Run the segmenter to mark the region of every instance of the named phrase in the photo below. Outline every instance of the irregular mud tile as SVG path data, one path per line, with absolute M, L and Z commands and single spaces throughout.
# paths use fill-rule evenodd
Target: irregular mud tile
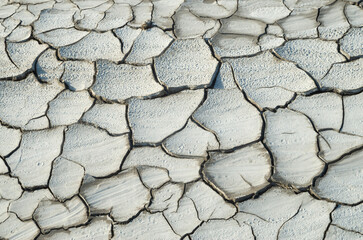
M 62 76 L 61 81 L 64 82 L 67 87 L 72 91 L 80 91 L 88 89 L 92 84 L 93 82 L 93 78 L 95 70 L 94 65 L 92 62 L 82 61 L 65 61 L 64 64 L 64 72 Z
M 184 189 L 184 185 L 179 183 L 173 184 L 175 183 L 167 183 L 158 189 L 153 189 L 152 192 L 152 198 L 150 206 L 147 207 L 150 212 L 152 213 L 166 211 L 174 212 L 177 211 L 178 207 L 178 203 L 183 194 Z
M 94 99 L 90 97 L 89 92 L 85 91 L 74 92 L 69 90 L 66 90 L 61 93 L 53 100 L 49 102 L 49 107 L 47 111 L 47 115 L 50 121 L 51 126 L 69 125 L 77 122 L 81 118 L 83 113 L 85 112 L 92 106 Z
M 202 38 L 198 38 L 196 39 L 178 40 L 174 41 L 168 49 L 160 56 L 155 58 L 155 68 L 158 79 L 169 87 L 195 86 L 200 85 L 210 85 L 216 73 L 218 62 L 212 55 L 208 46 Z
M 103 19 L 99 22 L 97 26 L 97 30 L 102 31 L 107 31 L 112 29 L 121 27 L 131 20 L 133 19 L 133 13 L 131 8 L 129 4 L 120 4 L 114 3 L 111 8 L 110 8 L 106 11 Z
M 341 62 L 345 61 L 345 58 L 337 52 L 337 43 L 330 41 L 325 41 L 317 39 L 300 39 L 298 40 L 287 41 L 283 46 L 276 49 L 277 54 L 290 61 L 296 62 L 300 67 L 311 74 L 315 79 L 320 80 L 328 71 L 333 63 Z
M 196 0 L 186 0 L 184 4 L 182 5 L 189 8 L 191 12 L 197 16 L 206 18 L 207 17 L 211 18 L 216 19 L 226 18 L 232 15 L 237 9 L 237 3 L 236 1 L 224 0 L 220 0 L 216 1 L 212 0 L 210 1 Z
M 287 184 L 292 184 L 297 187 L 304 187 L 310 185 L 313 178 L 319 174 L 323 170 L 324 164 L 317 156 L 317 134 L 314 130 L 309 120 L 302 114 L 285 109 L 279 109 L 274 113 L 269 111 L 265 112 L 266 122 L 265 137 L 266 145 L 268 146 L 274 157 L 275 167 L 275 173 L 272 178 Z
M 204 39 L 208 40 L 210 39 L 217 34 L 221 26 L 221 25 L 220 21 L 216 21 L 214 27 L 210 29 L 207 31 L 206 32 L 203 36 Z
M 243 148 L 230 153 L 216 153 L 214 152 L 210 153 L 210 158 L 205 164 L 203 172 L 207 179 L 212 182 L 215 186 L 225 193 L 227 197 L 234 200 L 246 196 L 259 190 L 265 187 L 269 184 L 268 180 L 271 174 L 270 158 L 268 152 L 260 142 Z
M 346 154 L 355 149 L 363 145 L 363 137 L 344 133 L 338 132 L 333 130 L 324 131 L 320 132 L 318 137 L 320 150 L 318 155 L 325 160 L 329 162 L 339 159 L 342 155 Z
M 129 142 L 128 135 L 124 135 L 116 137 L 113 137 L 109 135 L 104 131 L 91 126 L 76 124 L 69 127 L 68 128 L 65 134 L 65 139 L 63 148 L 62 157 L 66 158 L 79 164 L 84 167 L 86 173 L 96 177 L 103 177 L 118 171 L 123 158 L 129 149 Z M 99 168 L 101 164 L 103 167 Z
M 16 65 L 13 64 L 12 60 L 8 57 L 6 47 L 5 41 L 4 39 L 0 39 L 0 78 L 5 78 L 11 76 L 15 76 L 21 73 L 21 72 Z M 0 27 L 1 29 L 1 24 Z
M 319 13 L 318 22 L 322 23 L 318 26 L 319 36 L 321 39 L 332 40 L 337 40 L 342 37 L 345 32 L 351 27 L 347 20 L 344 13 L 345 2 L 338 1 L 333 4 L 328 6 L 322 7 Z
M 270 24 L 267 26 L 266 33 L 269 34 L 274 35 L 279 37 L 283 37 L 283 29 L 277 24 Z
M 341 50 L 346 53 L 351 57 L 358 57 L 363 55 L 363 48 L 361 47 L 363 44 L 363 28 L 351 28 L 339 42 L 340 44 Z
M 10 17 L 4 20 L 1 20 L 0 31 L 0 38 L 5 38 L 9 35 L 10 35 L 13 30 L 17 27 L 18 27 L 21 21 L 17 19 L 12 18 L 14 17 Z
M 77 194 L 79 189 L 81 185 L 84 174 L 84 168 L 78 164 L 60 157 L 56 159 L 53 163 L 52 171 L 49 182 L 49 188 L 57 199 L 63 202 L 64 201 L 72 197 Z
M 152 0 L 153 6 L 152 19 L 155 24 L 159 27 L 163 29 L 168 29 L 173 27 L 173 21 L 171 17 L 182 3 L 185 1 L 183 0 L 176 0 L 172 1 L 166 0 Z
M 55 200 L 51 192 L 47 189 L 40 189 L 42 190 L 28 191 L 24 191 L 21 197 L 18 199 L 12 202 L 9 207 L 9 212 L 15 213 L 20 220 L 24 221 L 32 219 L 32 216 L 39 203 L 43 200 Z
M 46 49 L 47 45 L 45 44 L 39 44 L 37 41 L 33 40 L 29 40 L 29 41 L 17 43 L 13 43 L 9 42 L 7 44 L 7 51 L 11 60 L 15 65 L 18 69 L 16 72 L 11 72 L 11 73 L 7 75 L 7 77 L 12 76 L 18 75 L 26 71 L 27 70 L 32 68 L 34 60 L 37 58 L 40 53 Z M 6 68 L 8 66 L 4 65 L 6 66 L 2 66 L 2 68 Z
M 139 173 L 141 179 L 145 186 L 146 186 L 150 188 L 157 188 L 161 187 L 164 183 L 168 182 L 170 179 L 168 172 L 168 170 L 164 168 L 154 167 L 143 166 L 138 168 Z
M 219 145 L 217 140 L 213 133 L 210 132 L 203 129 L 189 119 L 188 122 L 184 129 L 170 136 L 164 140 L 163 145 L 168 151 L 176 155 L 185 156 L 194 156 L 207 157 L 207 150 L 215 150 L 219 148 Z
M 94 179 L 94 180 L 83 184 L 80 191 L 82 196 L 84 197 L 90 208 L 91 214 L 103 214 L 110 213 L 111 217 L 116 221 L 121 222 L 127 221 L 133 217 L 148 204 L 151 196 L 149 191 L 142 183 L 135 168 L 128 171 L 124 171 L 112 177 L 101 179 Z
M 180 236 L 174 233 L 170 226 L 162 214 L 163 213 L 159 213 L 151 214 L 147 212 L 142 212 L 139 216 L 132 221 L 126 224 L 118 224 L 114 225 L 114 235 L 113 239 L 118 240 L 148 239 L 161 240 L 166 240 L 164 239 L 173 240 L 179 240 Z
M 275 48 L 280 46 L 285 42 L 284 38 L 280 37 L 277 37 L 273 35 L 265 34 L 260 37 L 258 43 L 260 46 L 262 51 L 263 51 Z
M 239 208 L 240 212 L 234 217 L 238 222 L 247 224 L 251 226 L 257 239 L 294 239 L 298 238 L 305 239 L 323 239 L 324 232 L 330 221 L 329 216 L 330 212 L 334 209 L 335 204 L 317 200 L 313 198 L 307 193 L 296 194 L 290 191 L 279 188 L 273 187 L 256 199 L 252 199 L 239 203 Z
M 216 55 L 220 58 L 229 57 L 238 57 L 247 55 L 251 55 L 259 52 L 260 48 L 257 43 L 258 40 L 257 37 L 245 35 L 225 34 L 217 34 L 210 40 Z
M 179 234 L 181 236 L 192 232 L 201 222 L 202 221 L 198 219 L 198 213 L 191 199 L 187 197 L 182 197 L 178 202 L 178 206 L 176 210 L 175 211 L 169 210 L 164 211 L 164 215 L 167 220 L 171 226 L 175 233 Z
M 297 0 L 284 0 L 284 4 L 290 9 L 292 10 L 297 9 L 297 10 L 312 9 L 316 9 L 320 8 L 324 6 L 330 5 L 332 3 L 336 1 L 334 0 L 307 0 L 303 1 Z
M 42 240 L 54 240 L 75 239 L 79 240 L 96 239 L 103 240 L 110 239 L 111 235 L 112 221 L 107 217 L 96 217 L 92 219 L 90 223 L 84 226 L 77 227 L 73 228 L 70 228 L 66 230 L 54 230 L 49 233 L 44 235 L 40 235 L 37 239 Z
M 117 64 L 104 60 L 99 60 L 96 67 L 97 71 L 95 84 L 91 88 L 94 94 L 113 101 L 122 101 L 134 96 L 145 96 L 155 94 L 163 90 L 162 86 L 156 82 L 150 65 L 144 66 L 137 66 L 125 64 Z
M 236 207 L 232 204 L 225 201 L 221 196 L 202 181 L 197 181 L 199 182 L 192 183 L 186 186 L 186 190 L 184 196 L 190 198 L 193 202 L 198 213 L 198 218 L 203 221 L 207 221 L 213 219 L 227 219 L 233 216 L 236 212 Z
M 22 5 L 17 11 L 16 13 L 12 15 L 12 19 L 13 18 L 20 21 L 22 26 L 26 26 L 31 29 L 31 28 L 29 25 L 33 23 L 36 19 L 37 21 L 37 17 L 32 14 L 28 9 L 28 6 Z
M 5 221 L 5 220 L 9 218 L 9 215 L 8 208 L 11 202 L 11 200 L 8 200 L 0 199 L 0 224 Z
M 24 126 L 21 128 L 24 130 L 30 131 L 33 130 L 39 130 L 46 129 L 50 127 L 49 124 L 49 120 L 46 116 L 42 116 L 42 117 L 35 118 L 28 121 L 28 123 Z
M 345 14 L 350 24 L 354 27 L 362 27 L 363 25 L 363 10 L 361 7 L 354 5 L 347 4 L 345 8 Z
M 266 24 L 260 21 L 253 20 L 251 19 L 247 19 L 236 16 L 232 16 L 232 17 L 226 19 L 222 19 L 221 22 L 222 22 L 222 26 L 219 31 L 220 33 L 227 34 L 242 34 L 254 36 L 258 36 L 264 33 L 265 32 Z
M 54 4 L 54 1 L 38 0 L 15 0 L 13 1 L 20 2 L 23 4 L 28 4 L 27 7 L 30 12 L 37 18 L 38 18 L 42 10 L 52 8 Z
M 318 32 L 317 27 L 319 26 L 319 22 L 315 21 L 318 15 L 318 9 L 306 9 L 302 10 L 295 10 L 287 17 L 276 22 L 281 26 L 284 31 L 285 37 L 291 39 L 300 38 L 314 38 L 318 37 Z
M 195 15 L 191 13 L 189 9 L 185 8 L 181 8 L 183 9 L 177 11 L 173 17 L 175 25 L 174 26 L 175 30 L 174 31 L 177 38 L 181 39 L 194 38 L 202 36 L 210 29 L 215 25 L 215 20 L 206 18 L 199 18 Z
M 69 59 L 80 60 L 87 60 L 94 61 L 98 59 L 107 59 L 111 61 L 121 61 L 124 55 L 121 51 L 121 44 L 118 38 L 117 38 L 110 32 L 100 33 L 92 32 L 86 36 L 79 41 L 71 45 L 62 47 L 58 50 L 61 57 Z
M 69 28 L 74 26 L 73 20 L 72 18 L 75 12 L 75 9 L 62 10 L 54 9 L 44 9 L 40 14 L 39 19 L 35 21 L 33 25 L 34 27 L 34 34 L 37 34 L 51 30 L 61 28 Z
M 271 24 L 275 22 L 280 19 L 284 18 L 290 14 L 290 10 L 284 5 L 283 0 L 273 0 L 269 1 L 259 0 L 238 0 L 238 9 L 235 14 L 238 16 L 247 18 L 251 19 L 255 19 Z
M 240 239 L 253 240 L 254 238 L 253 233 L 248 225 L 243 223 L 240 223 L 233 219 L 227 220 L 213 220 L 203 223 L 191 236 L 191 240 L 202 240 L 207 239 L 230 240 Z
M 18 177 L 18 178 L 24 188 L 30 188 L 47 185 L 47 182 L 50 175 L 52 161 L 61 153 L 61 146 L 63 139 L 63 127 L 55 128 L 37 131 L 31 131 L 23 133 L 20 147 L 9 157 L 5 159 L 11 170 L 11 175 Z
M 56 29 L 48 31 L 43 33 L 35 34 L 35 37 L 40 40 L 56 48 L 65 46 L 77 43 L 79 41 L 87 35 L 90 33 L 86 31 L 81 31 L 74 28 L 68 28 L 66 29 Z
M 107 2 L 107 3 L 101 5 L 95 8 L 86 9 L 75 13 L 74 18 L 75 26 L 76 26 L 81 29 L 88 30 L 92 30 L 96 29 L 99 22 L 103 19 L 105 15 L 104 13 L 107 9 L 111 7 L 112 3 L 111 2 Z
M 122 51 L 124 54 L 128 53 L 131 49 L 135 41 L 140 34 L 142 30 L 138 28 L 132 28 L 126 25 L 124 27 L 113 30 L 113 31 L 118 38 L 121 39 L 122 43 Z
M 207 98 L 203 105 L 197 109 L 193 116 L 197 121 L 207 128 L 215 132 L 220 144 L 220 149 L 230 149 L 259 139 L 261 135 L 262 119 L 258 110 L 245 99 L 242 92 L 238 89 L 212 89 L 208 91 Z
M 5 165 L 5 161 L 4 159 L 0 157 L 0 174 L 5 174 L 9 172 L 9 170 L 6 164 Z
M 131 130 L 132 128 L 134 142 L 139 143 L 145 142 L 152 143 L 159 142 L 184 126 L 190 116 L 195 110 L 203 99 L 204 94 L 204 90 L 187 90 L 179 93 L 164 97 L 149 100 L 131 99 L 129 103 L 128 114 Z
M 109 0 L 95 0 L 91 1 L 79 0 L 73 0 L 71 1 L 75 4 L 81 9 L 97 8 L 98 6 L 103 4 L 107 2 Z
M 138 28 L 142 27 L 142 26 L 148 22 L 150 22 L 152 17 L 153 5 L 151 1 L 152 0 L 144 0 L 139 4 L 134 6 L 132 9 L 133 14 L 134 18 L 129 24 L 130 26 Z
M 42 82 L 46 82 L 48 83 L 50 82 L 59 80 L 64 70 L 64 66 L 60 60 L 59 62 L 56 56 L 56 51 L 51 49 L 48 49 L 40 55 L 36 62 L 35 70 L 38 77 Z
M 334 201 L 349 204 L 353 204 L 358 203 L 362 200 L 363 196 L 363 151 L 360 151 L 347 156 L 341 160 L 335 163 L 329 165 L 327 173 L 322 177 L 318 178 L 312 190 L 320 197 L 328 199 Z
M 9 216 L 5 221 L 0 223 L 0 238 L 3 239 L 15 240 L 30 239 L 35 239 L 36 237 L 39 233 L 39 229 L 36 224 L 32 220 L 26 221 L 24 222 L 18 219 L 15 214 L 9 214 Z
M 71 1 L 65 0 L 67 1 L 61 1 L 57 2 L 57 0 L 53 6 L 54 9 L 59 10 L 64 10 L 73 11 L 71 10 L 75 11 L 78 10 L 77 6 Z
M 34 220 L 36 221 L 38 225 L 41 229 L 42 233 L 45 233 L 52 229 L 57 228 L 62 228 L 67 229 L 71 227 L 86 223 L 88 219 L 88 215 L 87 208 L 83 201 L 77 196 L 63 203 L 55 201 L 47 200 L 43 200 L 40 202 L 33 215 Z
M 333 93 L 321 93 L 306 97 L 299 94 L 292 103 L 288 105 L 289 108 L 303 113 L 309 117 L 317 129 L 331 128 L 339 130 L 341 126 L 343 117 L 343 108 L 342 99 L 340 95 Z
M 168 46 L 172 40 L 172 39 L 169 35 L 165 33 L 159 28 L 154 27 L 149 29 L 143 30 L 137 37 L 129 54 L 125 60 L 127 63 L 138 64 L 148 64 L 152 63 L 152 58 L 161 54 Z
M 17 178 L 15 178 L 5 175 L 0 175 L 0 199 L 13 200 L 15 200 L 19 198 L 23 192 L 21 187 L 19 183 Z
M 328 230 L 326 234 L 325 239 L 330 240 L 338 239 L 345 240 L 343 239 L 358 240 L 362 240 L 363 238 L 362 234 L 361 234 L 354 232 L 345 230 L 337 226 L 333 225 L 331 225 Z
M 216 78 L 216 80 L 214 84 L 214 89 L 234 89 L 238 87 L 234 81 L 234 76 L 233 74 L 231 65 L 227 62 L 223 62 L 220 67 L 219 72 Z
M 31 32 L 32 30 L 30 26 L 18 26 L 17 28 L 13 30 L 11 34 L 6 38 L 7 41 L 14 42 L 18 42 L 27 40 L 31 35 Z
M 4 5 L 0 4 L 0 19 L 4 19 L 9 17 L 14 14 L 17 9 L 19 8 L 19 4 L 6 4 Z
M 324 238 L 324 233 L 326 229 L 330 222 L 329 214 L 334 208 L 336 204 L 323 201 L 318 201 L 312 198 L 308 193 L 304 193 L 301 206 L 297 212 L 297 214 L 285 222 L 284 223 L 279 230 L 278 235 L 278 239 L 296 239 L 302 237 L 306 239 L 314 239 L 318 240 Z
M 341 205 L 336 209 L 333 211 L 332 216 L 332 224 L 336 225 L 343 228 L 347 230 L 358 232 L 363 235 L 363 227 L 360 221 L 358 220 L 363 218 L 363 204 L 359 204 L 361 205 L 353 206 L 345 206 Z
M 362 112 L 363 106 L 363 91 L 362 93 L 355 95 L 349 96 L 345 96 L 343 97 L 344 105 L 344 121 L 342 131 L 344 132 L 351 133 L 357 135 L 363 136 L 363 110 Z
M 347 91 L 361 88 L 363 85 L 362 79 L 363 73 L 363 59 L 362 58 L 349 62 L 333 64 L 332 67 L 326 76 L 320 81 L 322 87 L 337 89 L 341 91 Z
M 170 177 L 174 182 L 184 182 L 184 183 L 196 180 L 196 179 L 200 178 L 199 171 L 203 159 L 181 158 L 176 158 L 166 154 L 160 147 L 137 147 L 132 150 L 127 157 L 123 163 L 122 169 L 126 169 L 135 167 L 146 166 L 163 168 L 167 169 Z
M 22 134 L 20 130 L 8 127 L 5 126 L 0 123 L 0 156 L 5 156 L 11 153 L 19 144 L 21 140 Z
M 97 103 L 83 115 L 82 120 L 84 122 L 92 124 L 107 130 L 110 134 L 123 134 L 129 132 L 128 125 L 126 119 L 126 105 L 116 104 L 99 104 Z

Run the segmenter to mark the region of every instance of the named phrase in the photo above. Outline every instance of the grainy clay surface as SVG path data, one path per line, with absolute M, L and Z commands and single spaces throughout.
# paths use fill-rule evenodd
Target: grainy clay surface
M 363 2 L 358 0 L 0 0 L 0 239 L 13 240 L 178 240 L 280 240 L 363 240 Z

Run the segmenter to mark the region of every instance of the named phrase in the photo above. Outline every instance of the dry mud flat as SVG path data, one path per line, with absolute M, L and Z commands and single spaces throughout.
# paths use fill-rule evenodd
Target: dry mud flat
M 169 240 L 306 239 L 348 240 L 363 239 L 363 2 L 355 0 L 82 0 L 0 0 L 0 239 L 19 240 L 37 239 L 130 240 Z

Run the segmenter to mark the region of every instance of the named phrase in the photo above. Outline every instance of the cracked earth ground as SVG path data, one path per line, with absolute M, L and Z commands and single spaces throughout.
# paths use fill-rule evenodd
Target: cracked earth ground
M 0 239 L 119 240 L 183 240 L 307 239 L 348 240 L 363 239 L 363 2 L 354 0 L 57 0 L 0 0 Z

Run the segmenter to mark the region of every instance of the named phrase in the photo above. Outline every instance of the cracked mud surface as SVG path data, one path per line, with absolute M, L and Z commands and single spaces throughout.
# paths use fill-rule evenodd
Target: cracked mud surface
M 0 239 L 19 240 L 75 239 L 168 240 L 307 239 L 348 240 L 363 239 L 363 2 L 357 0 L 65 0 L 0 0 Z

